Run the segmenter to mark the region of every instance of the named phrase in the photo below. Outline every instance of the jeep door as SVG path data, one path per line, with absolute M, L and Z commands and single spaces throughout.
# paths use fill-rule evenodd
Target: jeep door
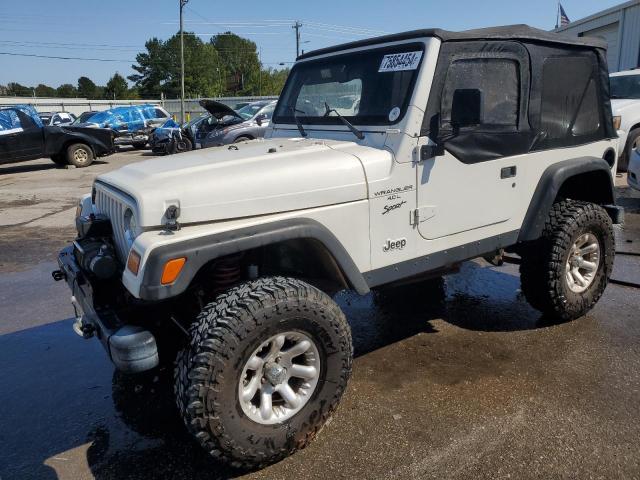
M 449 237 L 469 232 L 464 237 L 465 242 L 507 230 L 503 225 L 515 214 L 519 193 L 518 174 L 523 165 L 523 154 L 532 140 L 526 117 L 529 82 L 529 62 L 525 47 L 515 42 L 483 42 L 443 43 L 422 129 L 424 143 L 437 142 L 438 148 L 424 146 L 417 167 L 417 204 L 416 221 L 420 235 L 429 241 Z

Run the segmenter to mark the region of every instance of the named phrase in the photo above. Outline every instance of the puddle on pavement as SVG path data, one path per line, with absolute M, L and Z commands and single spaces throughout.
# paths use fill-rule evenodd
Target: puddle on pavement
M 95 478 L 161 478 L 171 472 L 172 478 L 224 478 L 238 473 L 216 463 L 194 443 L 184 429 L 173 404 L 170 388 L 158 378 L 134 378 L 115 373 L 98 341 L 82 341 L 72 332 L 70 319 L 64 319 L 41 326 L 0 336 L 0 403 L 2 411 L 0 434 L 0 476 L 4 479 L 47 479 L 64 478 L 85 466 Z M 496 373 L 496 366 L 510 364 L 513 347 L 501 347 L 501 340 L 482 341 L 484 337 L 472 338 L 475 332 L 509 332 L 535 329 L 542 326 L 540 315 L 528 306 L 520 296 L 518 275 L 512 266 L 499 269 L 481 268 L 477 263 L 468 263 L 459 274 L 444 279 L 394 290 L 377 291 L 363 297 L 345 291 L 335 298 L 344 310 L 352 326 L 357 369 L 376 371 L 375 381 L 363 376 L 366 385 L 397 388 L 422 376 L 435 383 L 455 383 Z M 407 347 L 395 349 L 393 358 L 386 358 L 384 350 L 395 344 Z M 456 338 L 457 330 L 473 333 Z M 447 337 L 435 339 L 432 333 L 441 333 Z M 367 363 L 369 352 L 377 358 Z

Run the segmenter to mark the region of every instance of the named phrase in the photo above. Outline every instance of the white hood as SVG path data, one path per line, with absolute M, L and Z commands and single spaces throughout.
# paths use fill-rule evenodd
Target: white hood
M 625 110 L 629 109 L 629 107 L 634 107 L 636 110 L 640 108 L 640 100 L 635 99 L 611 99 L 612 112 L 614 116 L 619 115 Z
M 367 199 L 367 186 L 362 163 L 355 154 L 358 149 L 347 149 L 354 153 L 346 153 L 345 145 L 353 142 L 305 139 L 261 140 L 195 151 L 153 159 L 126 166 L 98 177 L 97 181 L 114 187 L 130 195 L 136 201 L 139 225 L 143 227 L 161 226 L 164 213 L 170 204 L 180 207 L 180 223 L 206 222 L 296 210 Z M 369 151 L 368 147 L 358 147 Z

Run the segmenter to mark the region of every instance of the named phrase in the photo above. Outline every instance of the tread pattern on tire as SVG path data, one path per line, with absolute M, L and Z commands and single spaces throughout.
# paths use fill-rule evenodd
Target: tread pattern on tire
M 592 203 L 567 199 L 558 202 L 553 205 L 546 221 L 541 238 L 529 246 L 523 254 L 520 268 L 522 292 L 529 303 L 537 310 L 563 320 L 571 320 L 589 311 L 596 303 L 604 292 L 613 267 L 614 234 L 610 218 L 604 208 Z M 569 300 L 563 293 L 565 265 L 565 254 L 571 246 L 576 228 L 580 228 L 585 222 L 594 222 L 603 229 L 606 245 L 602 246 L 601 264 L 603 268 L 601 275 L 594 279 L 594 284 L 583 294 Z
M 191 339 L 190 344 L 178 354 L 174 374 L 174 386 L 177 405 L 182 415 L 187 428 L 210 455 L 238 468 L 251 468 L 260 467 L 281 459 L 306 446 L 317 434 L 330 418 L 344 392 L 351 373 L 352 359 L 352 343 L 350 329 L 342 311 L 327 295 L 314 287 L 296 279 L 281 277 L 268 277 L 244 283 L 219 296 L 215 301 L 206 305 L 190 329 Z M 219 391 L 220 382 L 228 381 L 215 375 L 221 371 L 225 362 L 235 361 L 234 353 L 240 342 L 249 332 L 263 324 L 267 316 L 265 310 L 277 310 L 290 307 L 283 301 L 294 297 L 313 300 L 315 306 L 320 305 L 320 313 L 328 322 L 340 339 L 340 350 L 349 354 L 343 355 L 340 382 L 335 385 L 336 389 L 328 408 L 324 409 L 323 414 L 315 419 L 303 439 L 267 456 L 258 450 L 252 451 L 239 447 L 227 433 L 216 415 L 207 414 L 205 403 L 208 390 Z M 298 309 L 308 308 L 308 304 L 300 301 Z

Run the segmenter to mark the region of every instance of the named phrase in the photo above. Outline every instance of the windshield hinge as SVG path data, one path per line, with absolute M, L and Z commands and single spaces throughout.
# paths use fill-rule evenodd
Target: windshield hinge
M 410 225 L 414 226 L 418 226 L 420 223 L 425 221 L 435 216 L 436 212 L 435 206 L 425 206 L 414 209 L 410 213 Z
M 414 210 L 410 212 L 410 224 L 411 226 L 415 226 L 419 224 L 419 209 L 414 209 Z

